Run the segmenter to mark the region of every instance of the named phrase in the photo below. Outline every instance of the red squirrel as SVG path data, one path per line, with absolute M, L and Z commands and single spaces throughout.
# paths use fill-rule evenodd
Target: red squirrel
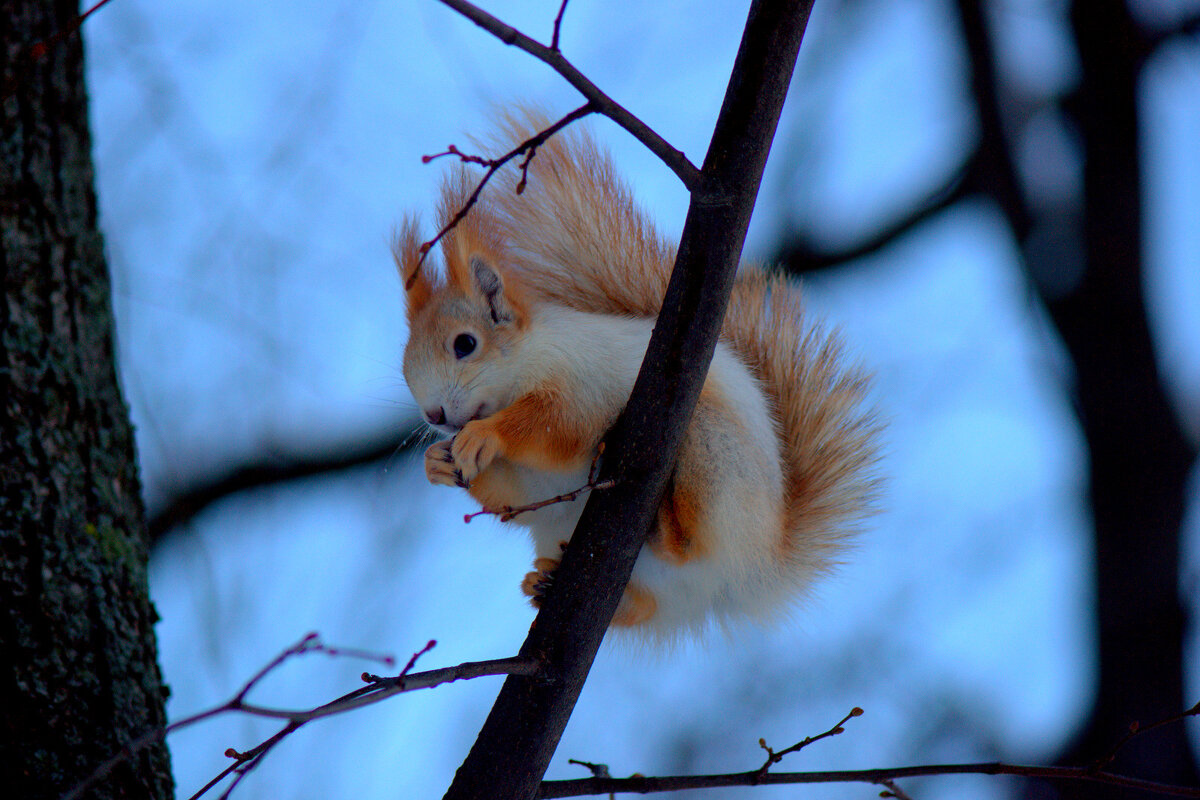
M 589 480 L 603 438 L 628 400 L 673 266 L 674 252 L 633 199 L 608 156 L 585 132 L 568 129 L 542 144 L 528 164 L 522 192 L 519 169 L 502 170 L 441 242 L 445 275 L 432 276 L 433 258 L 423 259 L 419 226 L 412 216 L 400 227 L 394 243 L 396 261 L 405 284 L 410 335 L 402 364 L 407 383 L 429 426 L 450 437 L 429 446 L 423 461 L 431 483 L 463 487 L 488 510 L 525 506 L 572 492 Z M 877 424 L 864 398 L 868 382 L 860 370 L 845 365 L 838 341 L 805 321 L 798 286 L 755 265 L 740 266 L 721 336 L 655 526 L 636 563 L 613 623 L 661 640 L 747 619 L 768 619 L 786 611 L 838 562 L 873 499 Z M 534 568 L 520 585 L 536 606 L 580 515 L 585 497 L 520 513 L 510 523 L 528 528 L 536 545 Z M 466 206 L 472 187 L 461 168 L 445 180 L 437 221 L 444 226 Z M 521 142 L 546 125 L 540 115 L 530 112 L 503 121 L 499 136 Z

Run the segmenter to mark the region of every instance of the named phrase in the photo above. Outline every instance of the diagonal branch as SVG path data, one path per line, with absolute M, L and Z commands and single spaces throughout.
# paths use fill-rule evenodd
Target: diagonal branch
M 760 181 L 812 5 L 812 0 L 757 0 L 752 3 L 730 81 L 699 180 L 692 181 L 692 196 L 674 269 L 660 313 L 628 405 L 608 436 L 600 480 L 617 479 L 613 488 L 591 495 L 520 654 L 544 658 L 545 668 L 536 678 L 508 677 L 475 744 L 446 794 L 447 800 L 526 800 L 535 796 L 654 519 L 715 347 Z
M 803 238 L 798 237 L 785 244 L 776 260 L 790 273 L 800 275 L 834 267 L 881 251 L 905 235 L 959 202 L 971 193 L 982 189 L 977 176 L 978 154 L 973 154 L 942 183 L 930 191 L 907 211 L 861 241 L 843 249 L 832 251 L 819 251 Z
M 489 32 L 506 44 L 517 47 L 544 62 L 557 72 L 585 97 L 597 112 L 607 116 L 634 136 L 671 168 L 690 192 L 699 187 L 700 173 L 683 152 L 673 147 L 650 127 L 602 91 L 566 59 L 557 48 L 557 33 L 562 17 L 556 18 L 554 46 L 549 48 L 465 0 L 440 0 L 443 4 L 458 12 Z

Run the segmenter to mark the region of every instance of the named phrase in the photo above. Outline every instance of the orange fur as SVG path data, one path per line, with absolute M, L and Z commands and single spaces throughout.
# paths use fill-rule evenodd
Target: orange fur
M 665 560 L 675 564 L 682 564 L 696 557 L 703 557 L 706 552 L 705 541 L 697 535 L 698 524 L 701 514 L 699 499 L 687 485 L 673 480 L 658 512 L 657 529 L 652 532 L 648 545 L 655 553 Z
M 418 223 L 415 218 L 410 216 L 399 227 L 393 237 L 393 254 L 400 271 L 407 295 L 406 312 L 410 326 L 417 313 L 427 305 L 432 295 L 433 287 L 427 274 L 421 268 L 421 243 Z
M 867 476 L 874 461 L 879 424 L 861 405 L 868 385 L 865 373 L 846 367 L 839 340 L 803 323 L 803 306 L 798 288 L 782 276 L 772 276 L 756 265 L 743 265 L 735 282 L 721 335 L 761 379 L 776 413 L 786 471 L 786 520 L 780 546 L 786 552 L 810 546 L 827 553 L 837 552 L 854 529 L 846 524 L 870 509 L 877 483 Z M 626 185 L 616 175 L 609 155 L 578 129 L 568 129 L 541 147 L 529 170 L 529 181 L 539 194 L 534 201 L 508 190 L 517 179 L 511 174 L 496 203 L 502 210 L 502 226 L 520 254 L 523 274 L 535 276 L 530 282 L 543 299 L 598 313 L 656 315 L 674 262 L 674 252 L 637 207 Z M 509 141 L 521 140 L 551 122 L 538 111 L 504 117 L 500 129 Z M 543 230 L 557 223 L 563 227 L 556 235 L 528 236 L 529 230 Z
M 625 590 L 611 624 L 622 627 L 631 627 L 641 625 L 653 618 L 657 610 L 658 604 L 656 599 L 652 593 L 634 581 L 630 581 Z
M 785 468 L 785 519 L 780 547 L 783 552 L 804 557 L 806 548 L 826 555 L 838 552 L 854 528 L 845 524 L 869 510 L 877 485 L 868 475 L 876 457 L 874 443 L 880 428 L 874 416 L 862 411 L 862 399 L 867 389 L 867 378 L 861 371 L 845 369 L 839 339 L 792 323 L 803 316 L 800 296 L 783 277 L 772 277 L 757 268 L 739 274 L 724 325 L 724 334 L 762 381 L 777 416 Z
M 596 442 L 579 435 L 589 426 L 581 426 L 571 407 L 556 387 L 545 386 L 523 396 L 507 408 L 494 415 L 489 421 L 494 434 L 502 441 L 505 454 L 512 461 L 536 468 L 553 470 L 575 467 L 592 458 L 590 453 Z
M 597 448 L 627 397 L 644 339 L 663 299 L 675 252 L 639 209 L 605 153 L 580 130 L 567 129 L 540 146 L 528 167 L 528 188 L 518 195 L 519 170 L 502 171 L 472 209 L 441 239 L 445 277 L 436 281 L 430 263 L 421 264 L 416 224 L 410 218 L 400 227 L 393 250 L 405 282 L 411 334 L 404 371 L 427 416 L 443 415 L 442 429 L 456 435 L 426 451 L 426 472 L 432 482 L 468 486 L 472 495 L 490 509 L 534 503 L 579 485 Z M 871 473 L 878 425 L 863 404 L 867 378 L 845 364 L 838 340 L 806 322 L 797 286 L 754 266 L 743 266 L 735 281 L 717 355 L 683 443 L 667 494 L 613 622 L 667 638 L 679 628 L 697 629 L 712 609 L 723 615 L 770 615 L 835 564 L 876 491 Z M 549 508 L 516 519 L 533 531 L 540 555 L 521 587 L 537 603 L 557 564 L 558 542 L 568 538 L 579 508 Z M 438 217 L 446 226 L 463 207 L 475 185 L 460 168 L 445 181 Z M 501 120 L 502 151 L 550 124 L 543 114 L 525 112 Z M 711 610 L 686 605 L 709 602 Z M 657 565 L 640 569 L 648 557 Z
M 476 476 L 467 487 L 468 493 L 484 508 L 497 511 L 505 507 L 515 507 L 540 499 L 528 495 L 519 474 L 512 464 L 505 462 L 497 462 Z
M 617 174 L 608 154 L 579 128 L 565 129 L 540 146 L 528 169 L 528 192 L 516 193 L 517 171 L 500 172 L 495 197 L 500 229 L 511 243 L 516 272 L 533 277 L 530 286 L 543 299 L 587 312 L 656 317 L 668 284 L 675 250 L 640 211 L 628 186 Z M 551 123 L 541 112 L 527 111 L 502 118 L 496 138 L 507 143 L 524 140 Z

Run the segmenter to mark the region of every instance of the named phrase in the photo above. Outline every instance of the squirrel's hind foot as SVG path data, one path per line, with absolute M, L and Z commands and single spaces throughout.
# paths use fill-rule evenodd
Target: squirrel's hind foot
M 521 585 L 522 592 L 530 598 L 531 604 L 535 607 L 540 608 L 542 600 L 554 580 L 554 573 L 560 563 L 558 559 L 538 558 L 533 563 L 535 570 L 526 574 Z

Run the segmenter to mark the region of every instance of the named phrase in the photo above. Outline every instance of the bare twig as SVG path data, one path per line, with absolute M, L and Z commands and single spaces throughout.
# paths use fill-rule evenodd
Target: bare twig
M 557 503 L 568 503 L 572 500 L 576 500 L 585 492 L 591 492 L 597 489 L 610 489 L 618 484 L 616 480 L 596 481 L 594 475 L 582 486 L 564 494 L 559 494 L 552 498 L 521 506 L 501 506 L 497 509 L 484 509 L 463 515 L 462 522 L 469 522 L 476 517 L 483 515 L 495 515 L 500 518 L 500 522 L 507 522 L 518 515 L 531 511 L 535 511 Z
M 550 47 L 551 51 L 560 52 L 559 44 L 561 24 L 569 0 L 563 0 L 557 15 L 554 21 L 552 39 Z
M 913 800 L 910 796 L 899 787 L 896 782 L 890 779 L 886 779 L 879 782 L 880 785 L 884 787 L 884 791 L 880 793 L 880 797 L 885 797 L 896 798 L 896 800 Z
M 370 684 L 318 707 L 307 710 L 292 710 L 263 707 L 244 703 L 234 709 L 220 710 L 235 710 L 258 716 L 304 722 L 349 711 L 380 702 L 394 695 L 419 689 L 432 688 L 439 685 L 465 679 L 498 675 L 514 675 L 531 676 L 537 674 L 541 665 L 535 658 L 510 657 L 476 662 L 467 662 L 454 666 L 385 678 L 365 673 L 362 679 Z
M 700 170 L 689 161 L 683 152 L 673 147 L 642 121 L 602 91 L 557 51 L 557 36 L 549 48 L 465 0 L 440 0 L 443 4 L 456 11 L 509 45 L 515 46 L 539 59 L 555 70 L 588 100 L 588 105 L 595 111 L 608 117 L 625 129 L 661 159 L 679 178 L 690 192 L 699 188 Z M 559 19 L 554 27 L 557 33 Z
M 523 189 L 528 166 L 537 148 L 560 130 L 575 121 L 597 110 L 590 101 L 566 115 L 556 122 L 518 145 L 498 158 L 491 159 L 465 154 L 451 144 L 445 152 L 422 157 L 423 162 L 427 163 L 433 159 L 449 155 L 457 156 L 463 162 L 485 165 L 488 169 L 464 204 L 432 239 L 422 244 L 420 248 L 422 262 L 433 246 L 462 221 L 477 202 L 485 186 L 502 166 L 521 154 L 528 154 L 521 165 L 522 178 L 518 185 L 518 191 Z M 410 289 L 419 272 L 419 265 L 405 283 L 406 290 Z
M 362 679 L 369 684 L 315 708 L 303 710 L 289 710 L 264 707 L 245 702 L 245 698 L 252 689 L 287 660 L 306 653 L 321 652 L 332 657 L 354 657 L 377 661 L 389 666 L 395 663 L 395 658 L 351 649 L 330 647 L 320 642 L 318 634 L 310 633 L 278 655 L 247 681 L 230 700 L 219 706 L 202 711 L 146 733 L 131 742 L 63 796 L 60 800 L 77 800 L 115 768 L 141 750 L 174 732 L 223 714 L 238 712 L 261 717 L 286 720 L 287 724 L 267 740 L 242 753 L 230 747 L 225 754 L 235 761 L 191 797 L 200 797 L 231 774 L 237 773 L 233 782 L 220 797 L 227 797 L 244 775 L 255 768 L 277 743 L 307 722 L 380 702 L 394 695 L 465 679 L 495 675 L 536 675 L 542 663 L 535 658 L 515 657 L 463 663 L 459 665 L 410 674 L 417 660 L 437 644 L 433 639 L 411 657 L 397 676 L 381 677 L 363 672 Z
M 395 664 L 392 657 L 355 650 L 329 647 L 321 642 L 317 633 L 309 633 L 296 643 L 282 652 L 247 681 L 231 700 L 220 706 L 197 713 L 161 728 L 156 728 L 131 741 L 119 752 L 98 767 L 94 772 L 63 795 L 62 800 L 75 800 L 119 765 L 141 750 L 159 741 L 172 732 L 230 711 L 244 711 L 252 713 L 243 701 L 246 695 L 271 672 L 291 658 L 313 652 L 322 652 L 333 657 L 348 656 L 373 660 L 389 665 Z
M 476 517 L 482 515 L 496 515 L 503 522 L 509 521 L 521 514 L 537 510 L 553 504 L 574 501 L 586 492 L 594 490 L 602 490 L 611 488 L 617 483 L 613 478 L 598 482 L 590 482 L 574 490 L 551 498 L 521 506 L 503 506 L 497 509 L 484 508 L 479 511 L 464 515 L 464 522 L 469 522 Z
M 375 654 L 364 651 L 330 647 L 321 642 L 317 633 L 311 632 L 303 637 L 299 642 L 283 651 L 251 678 L 229 703 L 237 709 L 250 691 L 270 673 L 291 658 L 313 652 L 321 652 L 333 657 L 351 657 L 378 661 L 388 666 L 394 665 L 395 660 L 392 656 Z
M 765 776 L 773 765 L 779 763 L 785 756 L 798 751 L 819 740 L 837 735 L 844 732 L 843 725 L 852 718 L 860 716 L 864 713 L 862 709 L 856 706 L 844 717 L 830 729 L 815 736 L 807 737 L 799 742 L 777 753 L 770 748 L 763 739 L 759 738 L 759 746 L 767 752 L 767 759 L 757 772 L 761 776 Z
M 1114 761 L 1120 751 L 1133 739 L 1150 731 L 1163 726 L 1180 722 L 1189 717 L 1200 716 L 1200 701 L 1196 705 L 1174 716 L 1158 721 L 1144 727 L 1136 721 L 1131 724 L 1126 734 L 1107 754 L 1093 762 L 1091 769 L 1099 771 Z
M 604 449 L 604 443 L 600 442 L 590 468 L 587 482 L 582 486 L 572 491 L 547 499 L 521 506 L 503 506 L 498 509 L 484 508 L 477 512 L 464 515 L 464 522 L 468 523 L 477 516 L 484 515 L 497 515 L 502 522 L 507 522 L 520 514 L 536 510 L 554 504 L 573 501 L 588 491 L 609 489 L 616 485 L 616 481 L 612 479 L 597 481 L 597 473 L 600 457 Z
M 289 716 L 287 724 L 272 736 L 250 750 L 241 752 L 229 747 L 224 754 L 234 761 L 188 799 L 196 800 L 231 774 L 236 776 L 220 796 L 219 800 L 229 797 L 244 777 L 261 763 L 269 752 L 286 737 L 313 718 L 339 712 L 338 700 L 314 710 L 327 712 L 316 716 L 309 712 L 303 712 Z M 318 649 L 307 645 L 316 638 L 316 634 L 311 634 L 298 645 L 286 651 L 251 680 L 225 710 L 236 710 L 259 716 L 279 716 L 278 712 L 256 708 L 240 701 L 254 684 L 289 656 Z M 412 655 L 399 675 L 393 679 L 383 679 L 363 673 L 363 679 L 377 686 L 388 681 L 403 681 L 419 657 L 436 646 L 436 640 L 430 640 L 424 647 Z M 346 655 L 351 653 L 322 647 L 323 651 L 333 655 Z M 393 664 L 395 659 L 387 656 L 384 663 Z M 360 696 L 360 690 L 344 697 Z M 383 697 L 374 697 L 372 702 L 376 702 Z
M 594 777 L 601 778 L 610 778 L 611 776 L 608 765 L 590 762 L 574 759 L 568 759 L 568 763 L 586 767 L 591 772 Z M 610 800 L 615 800 L 615 793 L 609 793 Z
M 573 759 L 568 759 L 568 763 L 583 766 L 587 768 L 592 773 L 594 777 L 605 778 L 611 777 L 608 765 Z

